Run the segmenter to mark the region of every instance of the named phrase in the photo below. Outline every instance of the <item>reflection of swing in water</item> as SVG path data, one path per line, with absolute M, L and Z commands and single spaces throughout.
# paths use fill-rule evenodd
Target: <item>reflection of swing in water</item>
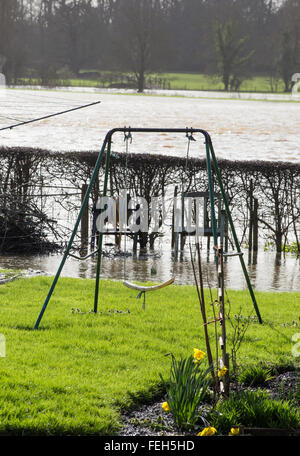
M 112 136 L 119 131 L 125 133 L 126 147 L 128 147 L 128 141 L 131 137 L 132 132 L 155 133 L 176 133 L 189 135 L 199 133 L 203 135 L 205 139 L 206 156 L 209 187 L 209 198 L 211 209 L 211 225 L 213 237 L 216 260 L 218 263 L 217 251 L 218 241 L 217 224 L 215 214 L 215 196 L 212 173 L 212 167 L 215 174 L 216 180 L 219 186 L 222 199 L 224 203 L 226 216 L 228 220 L 236 249 L 244 274 L 251 297 L 260 323 L 262 323 L 255 297 L 245 264 L 233 222 L 227 198 L 210 136 L 205 130 L 199 129 L 179 129 L 169 128 L 165 129 L 157 128 L 128 128 L 116 128 L 109 131 L 106 136 L 96 162 L 94 170 L 72 233 L 65 252 L 37 320 L 34 328 L 38 329 L 41 320 L 50 300 L 64 265 L 69 255 L 84 211 L 88 203 L 88 200 L 99 172 L 103 157 L 106 151 L 105 178 L 104 176 L 103 196 L 107 196 L 108 178 L 111 152 Z M 100 278 L 103 236 L 105 233 L 99 231 L 99 238 L 98 245 L 97 254 L 97 267 L 94 300 L 94 313 L 98 312 L 98 305 Z M 136 290 L 145 295 L 146 292 L 160 289 L 169 285 L 174 282 L 173 277 L 162 284 L 151 287 L 140 286 L 124 280 L 124 285 Z M 128 219 L 125 227 L 126 231 L 128 227 Z M 120 227 L 119 234 L 122 232 L 122 227 Z M 124 235 L 125 241 L 127 236 Z

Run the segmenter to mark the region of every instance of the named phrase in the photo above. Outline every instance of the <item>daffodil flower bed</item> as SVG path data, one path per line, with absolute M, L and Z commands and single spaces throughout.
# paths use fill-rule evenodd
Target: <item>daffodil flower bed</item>
M 216 434 L 217 432 L 217 431 L 214 427 L 210 426 L 208 427 L 206 427 L 196 435 L 201 436 L 212 436 Z

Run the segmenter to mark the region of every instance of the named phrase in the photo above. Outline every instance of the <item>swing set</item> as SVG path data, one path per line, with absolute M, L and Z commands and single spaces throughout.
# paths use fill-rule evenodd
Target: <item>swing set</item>
M 126 143 L 126 175 L 127 173 L 128 141 L 132 139 L 132 133 L 172 133 L 185 134 L 188 139 L 188 153 L 189 149 L 190 141 L 194 140 L 194 134 L 201 134 L 205 140 L 206 161 L 209 190 L 209 197 L 211 216 L 211 230 L 214 243 L 215 257 L 217 269 L 219 260 L 218 255 L 218 236 L 220 233 L 216 217 L 215 202 L 216 195 L 214 191 L 212 169 L 214 169 L 220 192 L 220 196 L 223 200 L 226 216 L 230 226 L 236 250 L 237 251 L 226 256 L 238 255 L 239 259 L 259 323 L 262 323 L 262 321 L 252 286 L 249 277 L 233 222 L 227 198 L 222 181 L 221 175 L 216 158 L 210 135 L 204 129 L 184 128 L 139 128 L 126 127 L 122 128 L 115 128 L 108 131 L 103 142 L 102 147 L 98 155 L 94 170 L 68 243 L 60 264 L 35 324 L 34 329 L 38 329 L 41 321 L 58 281 L 65 263 L 69 256 L 73 257 L 80 260 L 84 260 L 97 254 L 97 263 L 93 312 L 97 313 L 98 309 L 100 278 L 103 238 L 105 234 L 101 229 L 98 234 L 98 244 L 96 250 L 84 257 L 78 257 L 70 252 L 81 220 L 99 171 L 104 156 L 105 154 L 105 172 L 102 196 L 107 197 L 109 171 L 110 167 L 111 149 L 113 135 L 117 133 L 123 133 Z M 152 286 L 138 285 L 128 281 L 124 278 L 123 283 L 125 287 L 139 291 L 138 297 L 144 296 L 144 303 L 143 307 L 145 308 L 145 293 L 155 291 L 171 285 L 175 280 L 175 276 L 162 283 Z M 128 232 L 128 227 L 126 226 L 125 231 L 119 230 L 118 234 L 125 234 L 125 243 Z M 124 253 L 124 265 L 126 260 L 126 250 Z M 182 195 L 184 195 L 184 188 L 182 184 Z

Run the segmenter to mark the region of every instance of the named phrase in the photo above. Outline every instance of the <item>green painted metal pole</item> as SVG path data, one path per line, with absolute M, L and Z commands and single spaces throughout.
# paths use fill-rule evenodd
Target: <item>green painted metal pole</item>
M 218 165 L 212 144 L 210 140 L 209 147 L 210 151 L 214 168 L 223 199 L 227 216 L 229 221 L 236 248 L 239 254 L 241 252 L 241 248 L 237 236 L 231 214 L 225 190 L 223 186 L 221 174 Z M 243 271 L 247 284 L 253 303 L 258 319 L 260 324 L 262 324 L 262 320 L 257 303 L 256 299 L 250 280 L 244 260 L 243 255 L 239 255 L 240 261 Z
M 214 194 L 211 163 L 210 152 L 210 146 L 208 140 L 206 140 L 206 151 L 207 171 L 208 175 L 209 191 L 210 198 L 211 214 L 211 219 L 212 227 L 214 242 L 214 246 L 217 247 L 217 226 L 215 213 Z M 215 251 L 216 265 L 218 264 L 218 260 L 217 251 Z
M 102 254 L 103 232 L 99 233 L 98 248 L 97 266 L 96 277 L 95 291 L 94 300 L 94 313 L 97 313 L 98 308 L 99 288 L 100 282 L 101 264 Z M 105 197 L 107 194 L 108 178 L 109 174 L 109 170 L 111 151 L 111 136 L 110 138 L 107 147 L 106 155 L 105 174 L 103 190 L 103 196 Z
M 71 236 L 57 272 L 44 303 L 41 311 L 35 324 L 34 329 L 38 329 L 41 320 L 43 316 L 52 295 L 68 255 L 73 243 L 81 219 L 90 194 L 95 180 L 99 170 L 104 153 L 107 141 L 107 138 L 105 138 L 102 148 L 98 156 L 93 174 L 89 185 L 84 199 L 77 219 Z

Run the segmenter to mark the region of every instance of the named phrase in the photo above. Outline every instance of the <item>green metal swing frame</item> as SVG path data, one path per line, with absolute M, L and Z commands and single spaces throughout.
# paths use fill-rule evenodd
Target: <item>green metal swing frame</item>
M 113 135 L 120 132 L 125 134 L 140 133 L 181 133 L 186 135 L 201 134 L 205 137 L 206 158 L 210 200 L 212 228 L 214 243 L 217 247 L 218 238 L 217 219 L 216 221 L 212 167 L 213 167 L 222 197 L 224 204 L 226 214 L 231 230 L 235 246 L 247 284 L 248 289 L 258 318 L 259 323 L 263 323 L 261 317 L 256 299 L 243 257 L 238 239 L 231 214 L 225 190 L 222 181 L 221 175 L 214 150 L 211 138 L 208 132 L 202 129 L 186 128 L 139 128 L 125 127 L 123 128 L 115 128 L 108 131 L 103 142 L 102 147 L 98 155 L 94 170 L 71 235 L 62 259 L 38 317 L 35 324 L 34 329 L 38 329 L 42 319 L 58 281 L 65 263 L 69 255 L 77 231 L 94 184 L 99 172 L 103 158 L 106 152 L 105 173 L 102 196 L 106 196 L 107 192 L 112 139 Z M 102 251 L 103 233 L 99 233 L 97 264 L 95 289 L 94 298 L 94 314 L 98 311 L 100 276 Z M 218 261 L 216 252 L 216 262 Z

